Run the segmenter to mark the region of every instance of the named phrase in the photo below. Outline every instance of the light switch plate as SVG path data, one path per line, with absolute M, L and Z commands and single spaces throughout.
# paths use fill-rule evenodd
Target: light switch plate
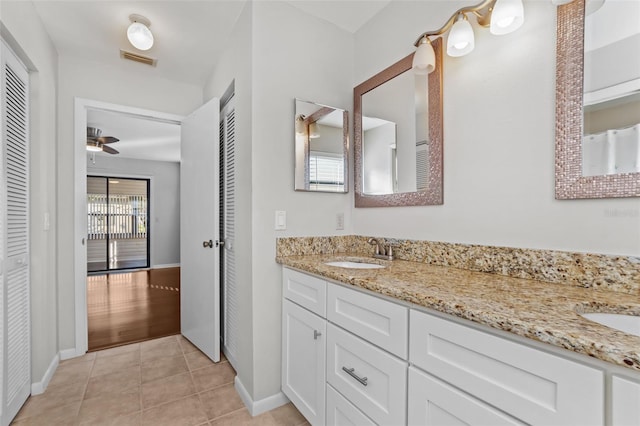
M 286 228 L 286 211 L 275 211 L 275 230 L 285 230 Z

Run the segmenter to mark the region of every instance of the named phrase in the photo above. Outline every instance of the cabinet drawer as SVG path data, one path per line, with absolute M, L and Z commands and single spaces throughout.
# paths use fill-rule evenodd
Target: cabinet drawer
M 408 345 L 408 308 L 364 293 L 337 285 L 329 284 L 327 298 L 328 302 L 327 313 L 327 319 L 372 343 L 394 354 L 403 359 L 407 359 Z
M 327 426 L 376 426 L 376 424 L 366 416 L 352 404 L 329 385 L 327 385 L 326 392 L 326 406 L 327 408 L 326 415 Z
M 635 426 L 640 425 L 640 383 L 631 379 L 614 375 L 612 378 L 612 419 L 611 424 L 618 426 Z
M 324 280 L 296 271 L 287 268 L 283 268 L 283 296 L 288 299 L 323 317 L 326 317 L 326 288 L 327 284 Z
M 409 384 L 408 399 L 408 424 L 412 426 L 424 425 L 428 426 L 451 425 L 524 425 L 524 424 L 440 380 L 421 371 L 412 366 L 409 370 L 408 377 Z
M 410 320 L 410 362 L 445 381 L 529 424 L 579 424 L 583 425 L 604 424 L 604 379 L 602 371 L 481 331 L 412 309 Z
M 406 423 L 406 385 L 407 363 L 343 330 L 329 323 L 327 323 L 327 381 L 353 404 L 361 409 L 363 413 L 377 423 L 387 425 L 400 425 Z

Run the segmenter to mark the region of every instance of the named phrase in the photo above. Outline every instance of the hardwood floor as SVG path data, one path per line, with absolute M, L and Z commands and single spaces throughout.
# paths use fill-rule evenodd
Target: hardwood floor
M 180 268 L 165 268 L 156 270 L 95 275 L 87 277 L 88 343 L 89 351 L 93 351 L 179 333 L 180 329 Z

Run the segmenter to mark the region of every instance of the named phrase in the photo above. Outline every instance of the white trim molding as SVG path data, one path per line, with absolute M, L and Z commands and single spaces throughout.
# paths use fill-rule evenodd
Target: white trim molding
M 234 386 L 251 415 L 255 416 L 287 404 L 289 400 L 284 393 L 280 392 L 257 401 L 253 400 L 240 380 L 238 376 L 236 376 L 234 382 Z
M 176 263 L 172 264 L 164 264 L 154 265 L 149 269 L 162 269 L 169 268 L 180 267 L 180 263 Z
M 31 395 L 38 395 L 44 393 L 59 364 L 60 359 L 60 355 L 56 354 L 51 361 L 40 382 L 33 382 L 31 385 Z

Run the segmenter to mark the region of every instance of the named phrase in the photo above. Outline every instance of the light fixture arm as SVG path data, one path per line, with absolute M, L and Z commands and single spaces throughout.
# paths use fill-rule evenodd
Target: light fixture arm
M 491 11 L 496 1 L 497 0 L 484 0 L 477 5 L 464 7 L 459 9 L 454 13 L 451 16 L 442 27 L 437 30 L 422 33 L 417 39 L 413 46 L 418 47 L 423 39 L 426 37 L 442 35 L 451 29 L 457 18 L 460 14 L 473 13 L 477 18 L 479 24 L 483 26 L 489 26 Z M 480 13 L 485 9 L 487 9 L 484 14 Z

